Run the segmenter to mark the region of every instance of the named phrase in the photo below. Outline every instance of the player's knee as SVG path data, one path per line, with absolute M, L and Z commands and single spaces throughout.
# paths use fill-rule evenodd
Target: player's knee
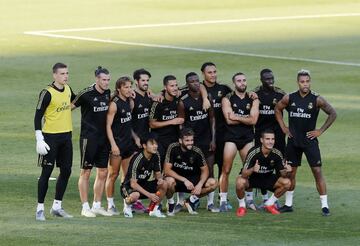
M 246 180 L 240 176 L 238 176 L 236 180 L 236 189 L 240 189 L 238 190 L 244 189 L 244 188 L 246 184 Z
M 214 178 L 209 178 L 207 182 L 209 187 L 216 189 L 216 188 L 218 185 L 217 179 L 216 181 Z
M 101 180 L 105 180 L 108 174 L 108 172 L 106 168 L 102 169 L 97 169 L 97 178 Z
M 85 180 L 89 180 L 91 172 L 91 170 L 83 169 L 81 169 L 80 176 L 81 179 Z
M 284 179 L 282 183 L 283 183 L 284 188 L 287 190 L 289 190 L 291 186 L 291 182 L 290 179 L 286 179 L 288 178 Z
M 173 187 L 176 185 L 175 179 L 171 177 L 166 177 L 166 181 L 168 184 L 168 186 L 172 188 Z

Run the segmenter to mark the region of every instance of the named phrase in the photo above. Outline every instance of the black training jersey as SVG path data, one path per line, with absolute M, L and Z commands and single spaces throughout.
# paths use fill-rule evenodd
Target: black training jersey
M 144 96 L 143 97 L 140 93 L 136 92 L 135 91 L 136 95 L 134 101 L 134 107 L 132 113 L 132 123 L 133 131 L 140 137 L 147 135 L 149 132 L 149 115 L 151 104 L 151 100 L 147 94 L 146 92 Z
M 112 128 L 113 135 L 116 142 L 128 142 L 132 137 L 131 131 L 132 129 L 131 119 L 132 119 L 130 104 L 130 98 L 125 101 L 120 98 L 121 97 L 115 96 L 112 101 L 116 104 L 117 110 L 116 114 L 115 114 L 111 128 Z
M 100 140 L 106 139 L 106 117 L 109 105 L 110 97 L 110 90 L 106 90 L 102 93 L 98 92 L 95 87 L 95 85 L 86 88 L 80 92 L 78 94 L 72 103 L 77 107 L 81 107 L 81 130 L 80 137 L 85 138 L 94 137 Z
M 266 129 L 272 129 L 275 131 L 280 130 L 280 126 L 277 121 L 275 117 L 275 113 L 274 109 L 277 103 L 282 99 L 285 94 L 286 93 L 279 88 L 275 86 L 273 91 L 265 90 L 262 85 L 258 87 L 253 91 L 257 94 L 260 101 L 259 108 L 259 116 L 257 122 L 255 126 L 255 131 L 259 134 Z
M 213 109 L 214 107 L 214 113 L 216 121 L 216 140 L 218 141 L 222 141 L 224 137 L 224 134 L 226 127 L 225 119 L 222 110 L 221 101 L 223 97 L 224 97 L 232 91 L 230 87 L 224 84 L 215 83 L 215 85 L 211 87 L 208 87 L 203 83 L 208 93 L 210 100 L 211 98 Z
M 211 140 L 211 131 L 209 115 L 208 111 L 202 110 L 203 101 L 201 97 L 196 99 L 187 94 L 180 99 L 183 101 L 185 112 L 185 121 L 184 126 L 192 128 L 195 134 L 194 139 L 194 144 L 198 146 L 199 145 L 208 145 Z
M 206 163 L 204 155 L 201 150 L 197 146 L 193 146 L 192 150 L 183 151 L 179 142 L 175 142 L 168 147 L 164 163 L 172 163 L 172 170 L 178 174 L 184 177 L 195 176 L 201 176 L 201 167 L 206 166 Z
M 161 102 L 153 102 L 152 105 L 150 115 L 150 120 L 163 121 L 168 121 L 178 117 L 177 106 L 178 108 L 178 98 L 174 98 L 174 100 L 170 101 L 169 101 L 165 99 L 160 103 Z M 151 131 L 157 133 L 158 136 L 160 140 L 163 139 L 173 139 L 175 142 L 178 138 L 179 132 L 179 127 L 176 125 L 170 125 L 161 128 L 151 129 Z
M 157 172 L 161 172 L 160 158 L 159 153 L 153 154 L 151 158 L 147 159 L 144 155 L 143 151 L 136 154 L 132 157 L 130 161 L 128 170 L 124 180 L 123 185 L 128 186 L 130 186 L 130 183 L 131 179 L 136 179 L 138 184 L 141 185 L 148 181 L 151 176 L 151 174 Z
M 278 173 L 279 171 L 284 169 L 284 161 L 282 153 L 277 149 L 273 148 L 266 158 L 261 150 L 261 146 L 258 147 L 252 147 L 249 151 L 247 155 L 243 169 L 248 169 L 253 167 L 257 160 L 260 167 L 260 169 L 258 173 L 253 172 L 251 176 L 257 176 L 273 174 L 274 170 Z
M 249 96 L 247 92 L 242 100 L 235 92 L 232 92 L 225 96 L 229 99 L 231 106 L 231 107 L 235 115 L 243 117 L 249 117 L 253 101 Z M 250 137 L 254 134 L 253 126 L 252 125 L 248 125 L 241 123 L 234 125 L 230 125 L 226 124 L 227 135 L 234 139 L 239 139 L 245 136 Z
M 289 95 L 289 102 L 287 108 L 288 111 L 289 127 L 295 146 L 303 147 L 309 144 L 313 141 L 317 141 L 317 139 L 312 140 L 306 137 L 306 132 L 316 129 L 316 123 L 319 112 L 319 108 L 317 106 L 317 100 L 318 94 L 311 91 L 304 97 L 301 96 L 299 90 L 290 94 Z

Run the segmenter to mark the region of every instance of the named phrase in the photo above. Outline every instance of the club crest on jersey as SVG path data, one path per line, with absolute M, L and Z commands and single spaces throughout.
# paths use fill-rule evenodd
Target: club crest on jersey
M 277 100 L 278 99 L 274 98 L 272 103 L 274 104 L 272 105 L 276 105 L 277 104 Z
M 179 155 L 175 158 L 180 159 L 181 159 L 181 156 Z
M 271 160 L 270 163 L 271 166 L 274 166 L 274 160 Z
M 246 109 L 249 110 L 250 110 L 251 107 L 249 102 L 246 106 Z
M 313 104 L 310 102 L 308 106 L 308 109 L 312 109 L 313 108 Z
M 189 163 L 192 164 L 194 163 L 194 158 L 192 157 L 189 158 Z

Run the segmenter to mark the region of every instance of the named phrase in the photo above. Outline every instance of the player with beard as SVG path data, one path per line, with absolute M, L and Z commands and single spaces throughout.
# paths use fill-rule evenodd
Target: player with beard
M 288 192 L 286 192 L 286 198 L 285 205 L 278 210 L 281 212 L 292 212 L 293 193 L 295 188 L 297 168 L 301 165 L 302 154 L 304 153 L 311 168 L 320 197 L 321 205 L 321 212 L 324 217 L 330 215 L 327 199 L 326 183 L 321 170 L 322 163 L 319 146 L 317 138 L 327 130 L 336 119 L 336 111 L 325 99 L 314 92 L 310 90 L 311 82 L 310 72 L 306 70 L 300 70 L 297 75 L 298 91 L 294 92 L 283 97 L 275 108 L 275 114 L 276 118 L 279 123 L 281 128 L 288 137 L 286 149 L 286 158 L 292 167 L 292 172 L 290 178 L 291 182 L 291 186 Z M 323 125 L 318 129 L 316 129 L 317 119 L 320 109 L 325 112 L 328 116 Z M 285 108 L 287 109 L 289 125 L 287 127 L 284 122 L 282 113 Z
M 222 99 L 222 108 L 226 123 L 226 125 L 224 155 L 224 160 L 221 177 L 220 178 L 220 211 L 224 212 L 228 211 L 227 202 L 227 195 L 229 179 L 229 176 L 236 153 L 238 150 L 243 163 L 245 162 L 245 158 L 249 150 L 253 146 L 254 132 L 253 126 L 257 123 L 259 112 L 259 100 L 255 99 L 251 99 L 249 95 L 246 91 L 247 87 L 247 82 L 246 77 L 243 73 L 239 72 L 232 77 L 232 80 L 235 86 L 235 91 L 230 93 Z

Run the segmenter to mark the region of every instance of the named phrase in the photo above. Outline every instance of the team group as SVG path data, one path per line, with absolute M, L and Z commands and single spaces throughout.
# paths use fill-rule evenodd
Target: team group
M 202 197 L 207 196 L 207 210 L 213 212 L 226 212 L 232 209 L 228 199 L 229 176 L 237 152 L 243 164 L 236 181 L 236 193 L 239 204 L 235 214 L 242 218 L 248 209 L 262 209 L 273 214 L 293 211 L 293 195 L 296 182 L 295 177 L 304 152 L 314 177 L 320 197 L 322 216 L 330 215 L 325 181 L 321 169 L 322 162 L 317 138 L 335 121 L 336 115 L 334 108 L 322 97 L 310 90 L 311 76 L 308 70 L 300 70 L 297 75 L 298 91 L 287 94 L 274 85 L 274 75 L 270 69 L 263 69 L 260 73 L 261 85 L 248 92 L 246 75 L 240 72 L 233 75 L 234 91 L 224 84 L 218 83 L 216 65 L 210 61 L 201 65 L 202 83 L 197 73 L 191 72 L 185 75 L 186 85 L 179 89 L 177 78 L 171 74 L 163 78 L 164 89 L 156 95 L 149 88 L 150 72 L 140 68 L 132 74 L 136 85 L 133 90 L 133 80 L 125 75 L 116 81 L 113 95 L 109 90 L 110 74 L 106 68 L 98 67 L 95 72 L 95 83 L 75 95 L 68 85 L 68 66 L 57 62 L 53 67 L 53 82 L 40 92 L 34 119 L 37 152 L 39 156 L 38 163 L 42 170 L 38 183 L 38 203 L 36 211 L 36 220 L 45 221 L 44 202 L 48 187 L 48 181 L 56 164 L 60 170 L 56 185 L 55 198 L 49 213 L 54 216 L 69 218 L 73 217 L 62 208 L 62 201 L 71 172 L 73 155 L 72 140 L 72 121 L 71 110 L 81 107 L 81 126 L 80 141 L 81 167 L 78 185 L 82 206 L 81 215 L 87 217 L 119 215 L 114 199 L 115 182 L 122 171 L 120 193 L 124 201 L 123 215 L 132 218 L 134 212 L 147 213 L 151 216 L 166 217 L 162 212 L 162 199 L 167 197 L 166 210 L 168 216 L 173 216 L 183 208 L 195 215 Z M 94 185 L 94 198 L 91 209 L 88 201 L 89 179 L 93 167 L 97 167 Z M 261 189 L 263 201 L 261 208 L 254 203 L 253 188 Z M 320 108 L 329 116 L 318 130 L 316 124 Z M 215 206 L 214 191 L 219 187 L 220 207 Z M 101 203 L 104 189 L 107 197 L 107 209 L 102 207 Z M 288 127 L 283 120 L 283 109 L 288 112 Z M 285 204 L 280 206 L 277 199 L 285 193 Z M 150 205 L 145 208 L 141 199 L 150 199 Z M 218 177 L 214 177 L 214 164 L 218 166 Z M 173 194 L 177 194 L 177 204 Z

